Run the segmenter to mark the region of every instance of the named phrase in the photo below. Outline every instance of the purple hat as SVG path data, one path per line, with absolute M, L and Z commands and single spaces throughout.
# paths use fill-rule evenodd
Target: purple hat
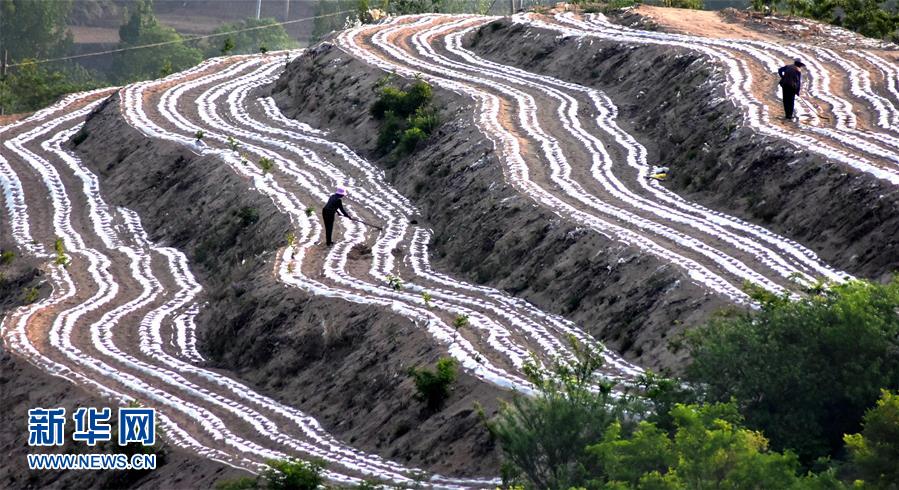
M 335 193 L 340 196 L 344 196 L 347 194 L 347 190 L 346 189 L 342 187 L 337 187 Z

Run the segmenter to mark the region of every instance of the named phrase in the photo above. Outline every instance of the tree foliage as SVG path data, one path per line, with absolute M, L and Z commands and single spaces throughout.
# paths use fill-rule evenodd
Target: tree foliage
M 842 0 L 839 5 L 845 14 L 839 19 L 842 26 L 869 37 L 883 38 L 894 33 L 899 25 L 899 15 L 897 15 L 895 3 L 889 8 L 886 3 L 875 0 Z
M 31 0 L 0 0 L 0 47 L 7 50 L 10 59 L 17 62 L 26 59 L 40 59 L 61 55 L 71 45 L 72 39 L 67 29 L 66 21 L 72 6 L 72 0 L 37 1 Z
M 692 9 L 701 10 L 704 8 L 704 4 L 703 0 L 663 0 L 662 2 L 665 7 L 678 8 Z
M 25 59 L 22 65 L 10 69 L 6 78 L 0 81 L 0 104 L 6 113 L 29 112 L 47 106 L 64 94 L 94 88 L 96 84 L 85 70 L 75 67 L 64 70 L 50 70 L 44 65 L 40 65 L 31 60 Z
M 776 6 L 792 15 L 804 16 L 844 27 L 869 37 L 896 40 L 899 27 L 899 14 L 896 3 L 892 1 L 880 0 L 751 0 L 752 9 L 761 11 L 767 6 L 772 8 Z
M 434 410 L 439 409 L 450 395 L 450 389 L 456 378 L 456 362 L 451 358 L 445 357 L 439 359 L 434 370 L 430 370 L 425 368 L 411 368 L 409 373 L 413 380 L 416 387 L 416 398 L 421 401 L 425 402 L 429 410 Z
M 616 489 L 620 488 L 681 490 L 711 488 L 748 489 L 773 489 L 841 487 L 831 474 L 804 476 L 798 476 L 799 463 L 795 454 L 770 451 L 767 440 L 761 433 L 744 428 L 741 424 L 741 418 L 734 404 L 688 405 L 677 404 L 671 411 L 675 431 L 673 435 L 649 422 L 641 422 L 633 432 L 627 435 L 618 421 L 611 425 L 600 442 L 589 447 L 587 451 L 597 459 L 598 477 L 589 486 L 596 488 Z
M 876 406 L 866 413 L 863 420 L 863 428 L 862 433 L 844 436 L 853 468 L 862 481 L 872 487 L 886 489 L 899 487 L 899 393 L 884 391 Z
M 270 468 L 262 473 L 261 477 L 267 483 L 266 488 L 270 490 L 316 490 L 323 482 L 323 474 L 324 464 L 319 461 L 306 462 L 294 459 L 286 460 L 272 460 L 266 461 Z
M 842 446 L 843 434 L 857 432 L 864 412 L 878 397 L 881 388 L 895 389 L 899 384 L 899 279 L 884 285 L 859 280 L 831 286 L 797 301 L 751 288 L 751 296 L 761 304 L 758 310 L 732 311 L 687 334 L 693 360 L 688 369 L 689 377 L 703 385 L 711 399 L 724 401 L 736 398 L 749 426 L 764 431 L 776 449 L 793 449 L 806 464 L 821 456 L 837 455 Z
M 124 83 L 142 79 L 155 78 L 161 73 L 183 70 L 199 63 L 203 57 L 201 51 L 182 42 L 182 37 L 173 29 L 159 23 L 152 10 L 153 0 L 138 0 L 129 6 L 128 20 L 120 27 L 119 32 L 121 41 L 120 48 L 126 48 L 141 45 L 161 43 L 169 43 L 159 46 L 149 47 L 125 51 L 119 54 L 117 62 L 118 70 L 117 77 L 119 81 Z
M 607 428 L 623 417 L 628 407 L 627 400 L 612 395 L 613 384 L 597 374 L 603 363 L 601 351 L 571 340 L 576 358 L 574 362 L 555 361 L 549 369 L 530 361 L 524 369 L 528 379 L 538 390 L 534 397 L 518 395 L 513 397 L 511 403 L 505 404 L 497 417 L 486 424 L 500 445 L 506 460 L 511 466 L 512 472 L 524 476 L 529 484 L 542 489 L 565 489 L 584 485 L 591 475 L 590 469 L 594 459 L 587 451 L 587 446 L 601 440 Z
M 249 18 L 238 22 L 223 24 L 213 31 L 213 34 L 220 34 L 237 30 L 254 29 L 246 31 L 233 33 L 225 37 L 214 37 L 202 47 L 206 57 L 211 57 L 223 54 L 247 54 L 259 52 L 263 46 L 268 50 L 294 49 L 298 46 L 297 42 L 290 37 L 282 26 L 273 18 L 265 18 L 261 19 Z
M 411 153 L 439 127 L 439 119 L 436 112 L 431 106 L 433 95 L 432 87 L 425 80 L 417 79 L 404 89 L 389 85 L 390 78 L 384 78 L 379 84 L 379 97 L 371 107 L 370 112 L 374 118 L 382 121 L 376 148 L 386 154 L 396 147 L 402 155 Z

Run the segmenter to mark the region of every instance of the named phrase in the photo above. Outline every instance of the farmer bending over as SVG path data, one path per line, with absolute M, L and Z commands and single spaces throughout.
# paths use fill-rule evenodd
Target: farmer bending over
M 326 245 L 329 247 L 333 245 L 332 236 L 333 229 L 336 215 L 338 211 L 345 217 L 352 219 L 343 207 L 342 199 L 347 193 L 346 188 L 338 187 L 333 195 L 331 195 L 322 211 L 325 226 L 326 238 Z
M 781 78 L 779 84 L 783 91 L 783 102 L 785 113 L 785 119 L 790 120 L 793 118 L 794 106 L 795 97 L 799 94 L 801 86 L 801 68 L 806 67 L 797 57 L 792 65 L 784 66 L 777 71 Z

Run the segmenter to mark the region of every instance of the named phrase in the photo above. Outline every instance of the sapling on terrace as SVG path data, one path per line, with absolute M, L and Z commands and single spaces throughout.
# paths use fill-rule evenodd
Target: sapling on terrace
M 64 266 L 68 265 L 68 259 L 65 254 L 65 251 L 63 241 L 61 238 L 57 238 L 54 243 L 54 247 L 56 254 L 55 264 L 59 265 Z
M 274 167 L 274 160 L 264 157 L 259 160 L 259 165 L 263 172 L 264 173 L 268 173 L 272 171 Z
M 197 130 L 194 135 L 195 138 L 198 142 L 202 140 L 205 134 L 204 133 L 202 130 Z
M 400 277 L 396 276 L 392 274 L 388 274 L 386 277 L 389 286 L 395 291 L 399 291 L 403 289 L 403 282 Z
M 30 304 L 34 302 L 38 299 L 39 295 L 39 291 L 37 287 L 31 287 L 24 290 L 24 301 L 26 304 Z
M 291 231 L 292 232 L 287 232 L 286 237 L 286 239 L 288 246 L 293 247 L 296 242 L 296 235 Z
M 239 148 L 239 144 L 233 137 L 229 136 L 227 141 L 229 146 L 231 150 L 237 152 Z
M 310 206 L 305 209 L 305 213 L 307 217 L 311 217 L 314 214 L 315 210 L 314 208 Z
M 431 306 L 431 302 L 433 298 L 431 294 L 427 291 L 423 291 L 421 294 L 423 300 L 426 306 L 430 308 Z
M 454 335 L 454 340 L 459 332 L 459 330 L 465 327 L 469 324 L 469 316 L 466 314 L 459 314 L 454 318 L 453 322 L 453 326 L 455 330 Z
M 265 45 L 261 45 L 259 48 L 260 53 L 264 55 L 268 52 L 268 47 Z
M 455 317 L 453 324 L 454 328 L 458 331 L 460 329 L 465 327 L 469 325 L 469 316 L 466 314 L 460 314 Z

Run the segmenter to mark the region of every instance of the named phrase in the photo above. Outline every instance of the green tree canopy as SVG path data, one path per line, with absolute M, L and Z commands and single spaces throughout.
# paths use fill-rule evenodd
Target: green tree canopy
M 128 20 L 119 29 L 122 48 L 158 43 L 171 43 L 160 46 L 143 48 L 126 51 L 119 54 L 117 79 L 124 83 L 142 79 L 156 78 L 163 73 L 183 70 L 199 63 L 203 58 L 201 50 L 179 42 L 182 38 L 174 29 L 160 24 L 153 13 L 151 0 L 139 0 L 130 6 Z
M 800 467 L 797 457 L 791 453 L 781 453 L 769 450 L 768 442 L 762 434 L 742 427 L 740 416 L 734 404 L 717 404 L 700 406 L 678 404 L 670 412 L 676 431 L 671 435 L 650 422 L 641 422 L 632 434 L 626 435 L 618 421 L 611 425 L 600 442 L 589 447 L 587 451 L 596 458 L 599 478 L 588 484 L 592 488 L 619 489 L 662 489 L 679 490 L 713 488 L 742 489 L 784 489 L 842 487 L 831 474 L 801 477 L 797 473 Z
M 66 22 L 73 0 L 36 1 L 32 0 L 0 0 L 0 47 L 7 50 L 10 60 L 18 62 L 27 59 L 39 59 L 58 56 L 64 53 L 71 43 L 71 35 L 67 30 Z
M 535 397 L 515 396 L 510 404 L 505 405 L 496 419 L 488 422 L 488 428 L 500 444 L 513 476 L 520 473 L 537 489 L 563 489 L 584 484 L 589 477 L 592 458 L 586 451 L 587 446 L 602 439 L 607 427 L 623 417 L 628 408 L 628 401 L 612 394 L 613 385 L 597 373 L 603 362 L 599 351 L 572 341 L 578 362 L 569 363 L 556 360 L 549 370 L 531 362 L 525 366 L 525 374 L 538 391 Z
M 51 71 L 43 65 L 39 65 L 30 60 L 24 60 L 24 64 L 10 69 L 7 78 L 0 81 L 0 107 L 3 107 L 5 113 L 29 112 L 43 107 L 55 101 L 63 94 L 85 90 L 92 88 L 96 85 L 84 69 L 76 67 L 71 68 L 66 71 Z
M 895 389 L 899 384 L 899 279 L 884 285 L 859 280 L 832 286 L 797 301 L 752 288 L 750 295 L 760 303 L 760 309 L 735 311 L 717 317 L 708 324 L 687 334 L 693 360 L 687 371 L 688 376 L 706 389 L 712 400 L 737 400 L 749 427 L 763 431 L 777 450 L 793 449 L 807 465 L 821 456 L 836 455 L 842 449 L 843 434 L 858 432 L 865 409 L 874 404 L 882 388 Z
M 899 488 L 899 394 L 884 391 L 876 406 L 865 414 L 862 433 L 844 436 L 853 468 L 864 482 L 875 488 Z
M 270 18 L 257 19 L 252 18 L 234 23 L 224 24 L 215 29 L 214 34 L 218 34 L 245 29 L 254 29 L 223 36 L 210 38 L 203 48 L 205 55 L 211 57 L 223 54 L 223 46 L 227 39 L 231 39 L 231 48 L 228 54 L 246 54 L 259 52 L 260 47 L 264 46 L 270 51 L 286 49 L 293 49 L 298 47 L 298 43 L 290 37 L 281 25 L 277 23 L 276 19 Z
M 884 38 L 895 31 L 899 23 L 894 2 L 889 8 L 887 3 L 876 0 L 841 0 L 839 4 L 845 14 L 840 20 L 842 26 L 866 36 L 878 38 Z

